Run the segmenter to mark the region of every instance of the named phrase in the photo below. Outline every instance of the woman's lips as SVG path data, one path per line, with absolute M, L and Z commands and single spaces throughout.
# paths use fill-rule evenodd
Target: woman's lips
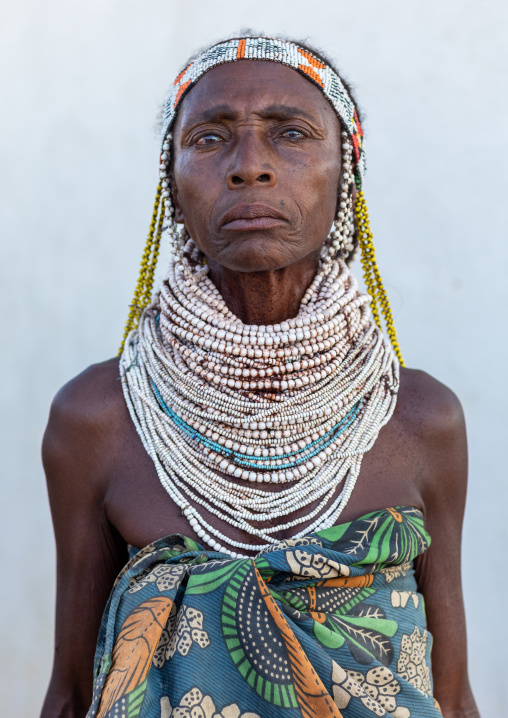
M 233 220 L 222 225 L 222 229 L 239 231 L 260 230 L 264 230 L 276 227 L 286 222 L 286 220 L 267 216 L 259 216 L 261 217 L 247 218 L 241 218 Z
M 268 206 L 259 204 L 245 204 L 233 208 L 224 215 L 220 223 L 221 229 L 240 231 L 265 230 L 275 227 L 288 222 L 285 217 L 280 211 Z

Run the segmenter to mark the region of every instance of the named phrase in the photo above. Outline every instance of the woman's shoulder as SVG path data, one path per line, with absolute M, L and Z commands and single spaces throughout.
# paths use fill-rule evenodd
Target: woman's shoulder
M 69 472 L 70 468 L 77 464 L 88 467 L 90 478 L 95 473 L 92 469 L 99 465 L 103 467 L 111 453 L 112 443 L 121 431 L 127 415 L 120 379 L 118 357 L 91 366 L 65 384 L 57 393 L 52 403 L 48 422 L 43 440 L 42 455 L 47 474 L 54 476 Z
M 399 393 L 396 410 L 393 417 L 407 447 L 412 447 L 412 455 L 424 470 L 421 472 L 425 479 L 422 489 L 429 499 L 441 491 L 444 480 L 451 491 L 455 490 L 460 494 L 465 492 L 467 477 L 467 443 L 464 413 L 459 399 L 451 389 L 424 371 L 405 368 L 401 368 Z
M 52 410 L 71 412 L 78 411 L 84 415 L 88 412 L 104 411 L 122 394 L 119 370 L 119 357 L 115 357 L 105 361 L 93 364 L 64 384 L 56 394 L 52 404 Z
M 416 369 L 400 368 L 400 385 L 397 406 L 398 412 L 408 427 L 417 429 L 425 435 L 435 435 L 445 431 L 452 431 L 463 425 L 464 417 L 461 404 L 455 393 L 448 387 L 424 371 Z
M 70 429 L 74 427 L 84 430 L 98 430 L 110 425 L 115 416 L 124 405 L 121 381 L 119 371 L 119 358 L 117 357 L 90 366 L 62 386 L 55 396 L 51 406 L 49 424 L 55 424 L 62 428 Z

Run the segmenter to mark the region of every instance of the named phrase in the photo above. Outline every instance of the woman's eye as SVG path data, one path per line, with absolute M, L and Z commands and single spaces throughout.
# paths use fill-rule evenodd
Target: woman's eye
M 207 145 L 214 144 L 221 141 L 220 136 L 215 133 L 208 133 L 203 135 L 197 139 L 196 144 L 201 145 Z
M 299 139 L 303 137 L 304 137 L 304 133 L 299 130 L 292 128 L 293 129 L 288 129 L 286 130 L 282 133 L 284 137 L 286 137 L 290 139 Z

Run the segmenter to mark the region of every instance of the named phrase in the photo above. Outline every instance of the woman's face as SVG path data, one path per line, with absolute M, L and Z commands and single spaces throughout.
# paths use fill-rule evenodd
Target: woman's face
M 294 69 L 273 62 L 244 60 L 218 66 L 206 73 L 188 93 L 179 110 L 174 130 L 174 199 L 177 222 L 184 222 L 193 240 L 207 257 L 234 271 L 253 272 L 280 269 L 317 252 L 326 239 L 336 212 L 341 163 L 341 133 L 339 121 L 333 109 L 320 90 Z

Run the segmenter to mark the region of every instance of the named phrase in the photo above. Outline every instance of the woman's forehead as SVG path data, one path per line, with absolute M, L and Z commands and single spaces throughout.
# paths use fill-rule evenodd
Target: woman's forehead
M 220 110 L 227 115 L 228 109 L 232 112 L 261 111 L 277 107 L 300 112 L 317 120 L 328 116 L 339 126 L 339 121 L 334 110 L 322 92 L 309 80 L 296 70 L 282 64 L 263 60 L 241 60 L 235 62 L 219 65 L 206 72 L 188 92 L 181 102 L 174 127 L 196 121 L 202 116 L 204 121 L 215 112 Z

